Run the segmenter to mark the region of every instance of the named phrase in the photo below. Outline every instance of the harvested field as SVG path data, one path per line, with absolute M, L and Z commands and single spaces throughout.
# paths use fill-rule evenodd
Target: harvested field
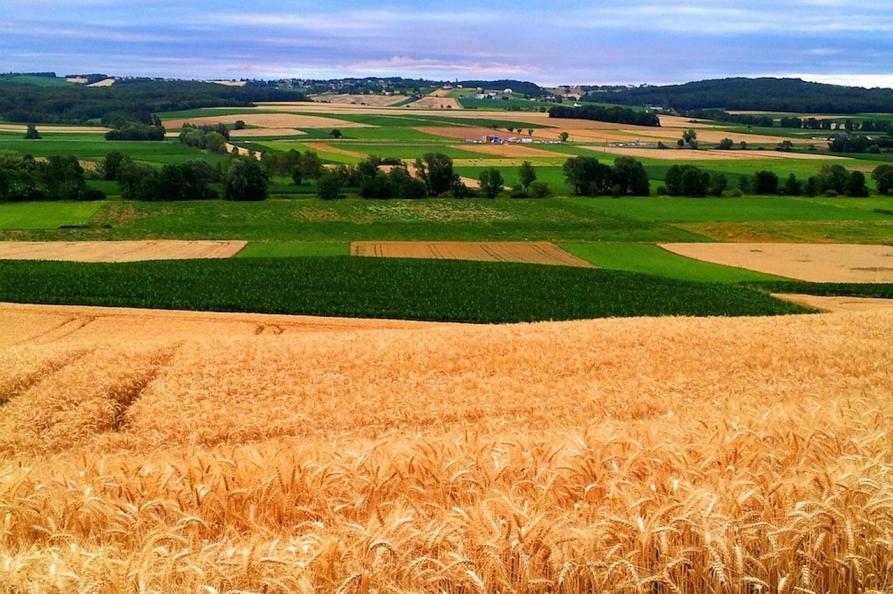
M 225 258 L 232 257 L 245 247 L 246 241 L 197 241 L 175 240 L 148 240 L 146 241 L 99 241 L 65 242 L 0 242 L 0 260 L 46 260 L 84 262 L 128 262 L 158 260 Z
M 240 119 L 248 125 L 263 128 L 279 129 L 316 128 L 348 128 L 369 127 L 368 125 L 322 116 L 291 114 L 287 113 L 279 114 L 262 113 L 254 114 L 250 114 L 210 116 L 170 120 L 164 122 L 165 127 L 170 130 L 180 129 L 184 124 L 200 125 L 233 124 Z
M 223 86 L 234 87 L 243 87 L 247 85 L 247 81 L 243 80 L 213 80 L 209 82 Z
M 718 143 L 727 138 L 732 139 L 736 144 L 744 141 L 751 145 L 762 144 L 776 145 L 786 140 L 790 141 L 794 144 L 806 145 L 817 144 L 814 139 L 794 136 L 790 137 L 782 137 L 708 129 L 699 129 L 698 134 L 698 141 L 709 143 Z M 620 132 L 630 134 L 642 139 L 648 138 L 677 141 L 681 136 L 684 128 L 638 128 L 620 128 Z
M 452 145 L 451 148 L 488 155 L 508 158 L 537 157 L 562 157 L 562 154 L 528 146 L 517 144 L 469 144 Z
M 683 592 L 689 593 L 766 592 L 882 592 L 891 584 L 890 519 L 893 515 L 889 429 L 893 406 L 893 313 L 879 311 L 779 318 L 620 320 L 545 324 L 247 336 L 207 330 L 201 339 L 161 323 L 143 340 L 120 339 L 130 321 L 86 339 L 64 333 L 0 349 L 0 500 L 5 518 L 0 536 L 0 588 L 12 592 L 318 592 Z M 0 313 L 1 327 L 44 328 L 38 312 Z
M 592 268 L 591 264 L 566 252 L 551 242 L 353 242 L 351 246 L 351 255 L 365 257 L 379 257 L 486 261 L 517 262 Z
M 331 104 L 358 105 L 362 106 L 383 107 L 390 106 L 406 99 L 405 95 L 394 95 L 390 96 L 378 95 L 328 94 L 316 95 L 311 97 L 315 102 Z
M 436 95 L 429 95 L 409 104 L 408 109 L 433 110 L 465 110 L 457 99 L 448 97 L 443 97 Z
M 103 134 L 111 130 L 101 126 L 68 126 L 60 125 L 58 126 L 38 126 L 38 130 L 42 133 L 75 133 L 79 134 L 88 133 L 92 133 Z M 20 132 L 24 134 L 27 129 L 27 125 L 9 124 L 0 124 L 0 132 Z
M 245 138 L 264 137 L 281 136 L 285 137 L 292 136 L 299 136 L 307 134 L 304 131 L 291 128 L 248 128 L 241 130 L 234 130 L 230 131 L 231 138 Z
M 117 79 L 111 78 L 107 78 L 100 81 L 87 85 L 88 87 L 95 88 L 99 88 L 110 87 L 114 85 Z
M 350 157 L 361 159 L 366 159 L 369 155 L 361 152 L 337 147 L 330 144 L 319 142 L 309 142 L 304 145 L 310 149 L 318 152 L 335 154 Z
M 880 245 L 835 244 L 802 244 L 746 243 L 701 243 L 697 244 L 663 244 L 662 247 L 674 253 L 700 260 L 811 282 L 893 282 L 893 247 Z
M 627 156 L 672 161 L 682 160 L 689 161 L 695 160 L 702 161 L 766 160 L 852 160 L 834 155 L 804 153 L 794 153 L 766 150 L 699 150 L 670 148 L 666 149 L 648 148 L 610 147 L 606 149 L 610 153 Z M 590 150 L 603 150 L 603 147 L 586 147 Z
M 821 296 L 794 294 L 774 294 L 775 297 L 818 310 L 829 312 L 847 312 L 870 311 L 881 309 L 893 309 L 893 299 L 832 296 Z

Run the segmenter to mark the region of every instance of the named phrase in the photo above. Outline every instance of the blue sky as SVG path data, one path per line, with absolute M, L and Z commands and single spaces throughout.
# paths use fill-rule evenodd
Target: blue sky
M 92 72 L 195 78 L 318 78 L 377 75 L 442 78 L 519 78 L 545 83 L 665 83 L 735 75 L 794 75 L 813 80 L 869 86 L 893 86 L 893 0 L 688 0 L 619 0 L 526 2 L 503 0 L 443 2 L 388 1 L 330 2 L 294 0 L 253 1 L 215 0 L 0 0 L 0 71 L 54 70 L 61 74 Z

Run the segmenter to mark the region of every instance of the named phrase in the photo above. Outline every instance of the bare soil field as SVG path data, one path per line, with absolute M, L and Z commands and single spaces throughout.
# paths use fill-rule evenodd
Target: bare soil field
M 230 130 L 230 137 L 235 139 L 240 138 L 247 138 L 266 137 L 281 136 L 285 137 L 290 136 L 299 136 L 307 134 L 304 131 L 292 128 L 248 128 L 241 130 Z
M 198 241 L 176 240 L 148 240 L 144 241 L 92 241 L 70 242 L 0 242 L 0 259 L 15 260 L 47 260 L 89 262 L 127 262 L 157 260 L 222 258 L 232 257 L 245 247 L 246 241 Z
M 847 312 L 870 311 L 881 309 L 893 309 L 893 299 L 848 297 L 836 296 L 820 296 L 793 294 L 774 294 L 775 297 L 818 310 L 829 312 Z
M 510 158 L 516 157 L 561 157 L 562 153 L 557 153 L 527 145 L 513 144 L 470 144 L 452 145 L 451 148 L 488 155 Z
M 429 110 L 454 110 L 461 111 L 464 109 L 461 104 L 457 99 L 448 97 L 443 97 L 435 95 L 431 95 L 422 98 L 408 105 L 410 109 Z
M 88 341 L 74 333 L 25 338 L 66 320 L 40 321 L 40 311 L 0 311 L 0 332 L 21 327 L 21 342 L 0 346 L 0 502 L 2 511 L 0 589 L 12 592 L 350 592 L 699 592 L 882 592 L 892 580 L 889 541 L 893 503 L 890 420 L 893 415 L 893 311 L 770 318 L 698 319 L 674 318 L 310 333 L 230 332 L 228 320 L 209 320 L 199 336 L 162 318 L 143 340 L 129 340 L 131 318 L 102 319 Z
M 689 161 L 693 160 L 708 161 L 757 160 L 851 160 L 851 159 L 824 154 L 794 153 L 766 150 L 710 150 L 639 148 L 621 147 L 610 147 L 606 150 L 611 153 L 627 156 L 673 161 L 682 160 Z M 591 150 L 603 150 L 603 147 L 587 147 Z
M 310 97 L 316 102 L 331 104 L 340 104 L 379 107 L 386 107 L 405 100 L 407 96 L 401 95 L 394 95 L 390 96 L 378 95 L 328 94 L 322 94 Z
M 550 242 L 352 242 L 351 247 L 351 255 L 365 257 L 378 257 L 488 261 L 518 262 L 583 267 L 592 268 L 590 263 L 572 255 Z
M 308 128 L 347 128 L 370 127 L 367 125 L 329 117 L 306 115 L 290 114 L 286 113 L 280 114 L 259 113 L 252 114 L 209 116 L 171 120 L 164 121 L 165 127 L 170 130 L 180 129 L 184 124 L 201 125 L 232 124 L 239 120 L 243 121 L 248 125 L 260 128 L 285 129 Z
M 663 244 L 662 248 L 686 257 L 811 282 L 893 282 L 893 246 L 844 244 L 748 243 L 693 243 L 689 244 Z
M 76 134 L 91 133 L 104 134 L 111 129 L 99 126 L 67 126 L 61 125 L 59 126 L 38 126 L 39 132 L 70 133 L 78 133 Z M 27 125 L 9 124 L 0 124 L 0 131 L 7 132 L 20 132 L 24 134 L 27 129 Z

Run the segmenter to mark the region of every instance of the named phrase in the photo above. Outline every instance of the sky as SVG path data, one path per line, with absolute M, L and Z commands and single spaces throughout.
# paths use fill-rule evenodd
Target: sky
M 546 84 L 660 84 L 729 76 L 795 76 L 818 82 L 893 87 L 893 0 L 634 0 L 546 1 L 494 0 L 423 2 L 413 0 L 341 1 L 283 0 L 0 0 L 0 71 L 55 71 L 59 74 L 90 73 L 191 78 L 336 78 L 352 76 L 399 76 L 441 79 L 514 78 Z

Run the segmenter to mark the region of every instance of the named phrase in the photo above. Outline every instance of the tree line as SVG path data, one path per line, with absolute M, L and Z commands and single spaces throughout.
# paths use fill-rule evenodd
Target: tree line
M 817 175 L 801 181 L 793 172 L 783 182 L 775 172 L 764 170 L 758 171 L 752 176 L 745 175 L 738 177 L 738 188 L 730 188 L 728 178 L 722 172 L 710 172 L 693 165 L 678 164 L 669 168 L 665 176 L 664 185 L 657 190 L 659 195 L 700 197 L 711 196 L 738 196 L 746 194 L 800 196 L 812 196 L 822 195 L 830 197 L 843 196 L 864 197 L 869 195 L 865 174 L 860 171 L 850 171 L 838 164 L 823 166 Z M 893 188 L 893 166 L 883 165 L 876 169 L 873 176 L 881 193 L 889 194 Z
M 584 105 L 579 107 L 561 106 L 555 106 L 549 109 L 549 118 L 572 118 L 643 126 L 660 127 L 659 117 L 654 112 L 615 106 L 607 107 L 592 105 Z
M 85 172 L 78 160 L 72 156 L 54 156 L 39 159 L 29 156 L 23 156 L 13 153 L 0 153 L 0 202 L 28 201 L 69 200 L 79 201 L 100 200 L 106 198 L 105 193 L 87 186 Z
M 679 85 L 653 86 L 649 85 L 631 88 L 615 88 L 607 92 L 599 92 L 586 97 L 591 100 L 629 105 L 661 106 L 681 111 L 694 109 L 719 108 L 730 110 L 749 110 L 771 112 L 855 114 L 853 113 L 893 113 L 893 89 L 868 89 L 807 82 L 799 79 L 781 78 L 728 78 L 692 82 Z
M 25 123 L 82 124 L 101 119 L 108 114 L 119 112 L 131 113 L 138 122 L 142 119 L 141 114 L 192 109 L 204 107 L 251 107 L 257 102 L 278 101 L 305 101 L 307 97 L 298 91 L 258 86 L 233 87 L 196 81 L 176 81 L 149 79 L 123 79 L 108 87 L 92 88 L 81 85 L 51 86 L 40 86 L 10 81 L 0 85 L 0 120 Z

